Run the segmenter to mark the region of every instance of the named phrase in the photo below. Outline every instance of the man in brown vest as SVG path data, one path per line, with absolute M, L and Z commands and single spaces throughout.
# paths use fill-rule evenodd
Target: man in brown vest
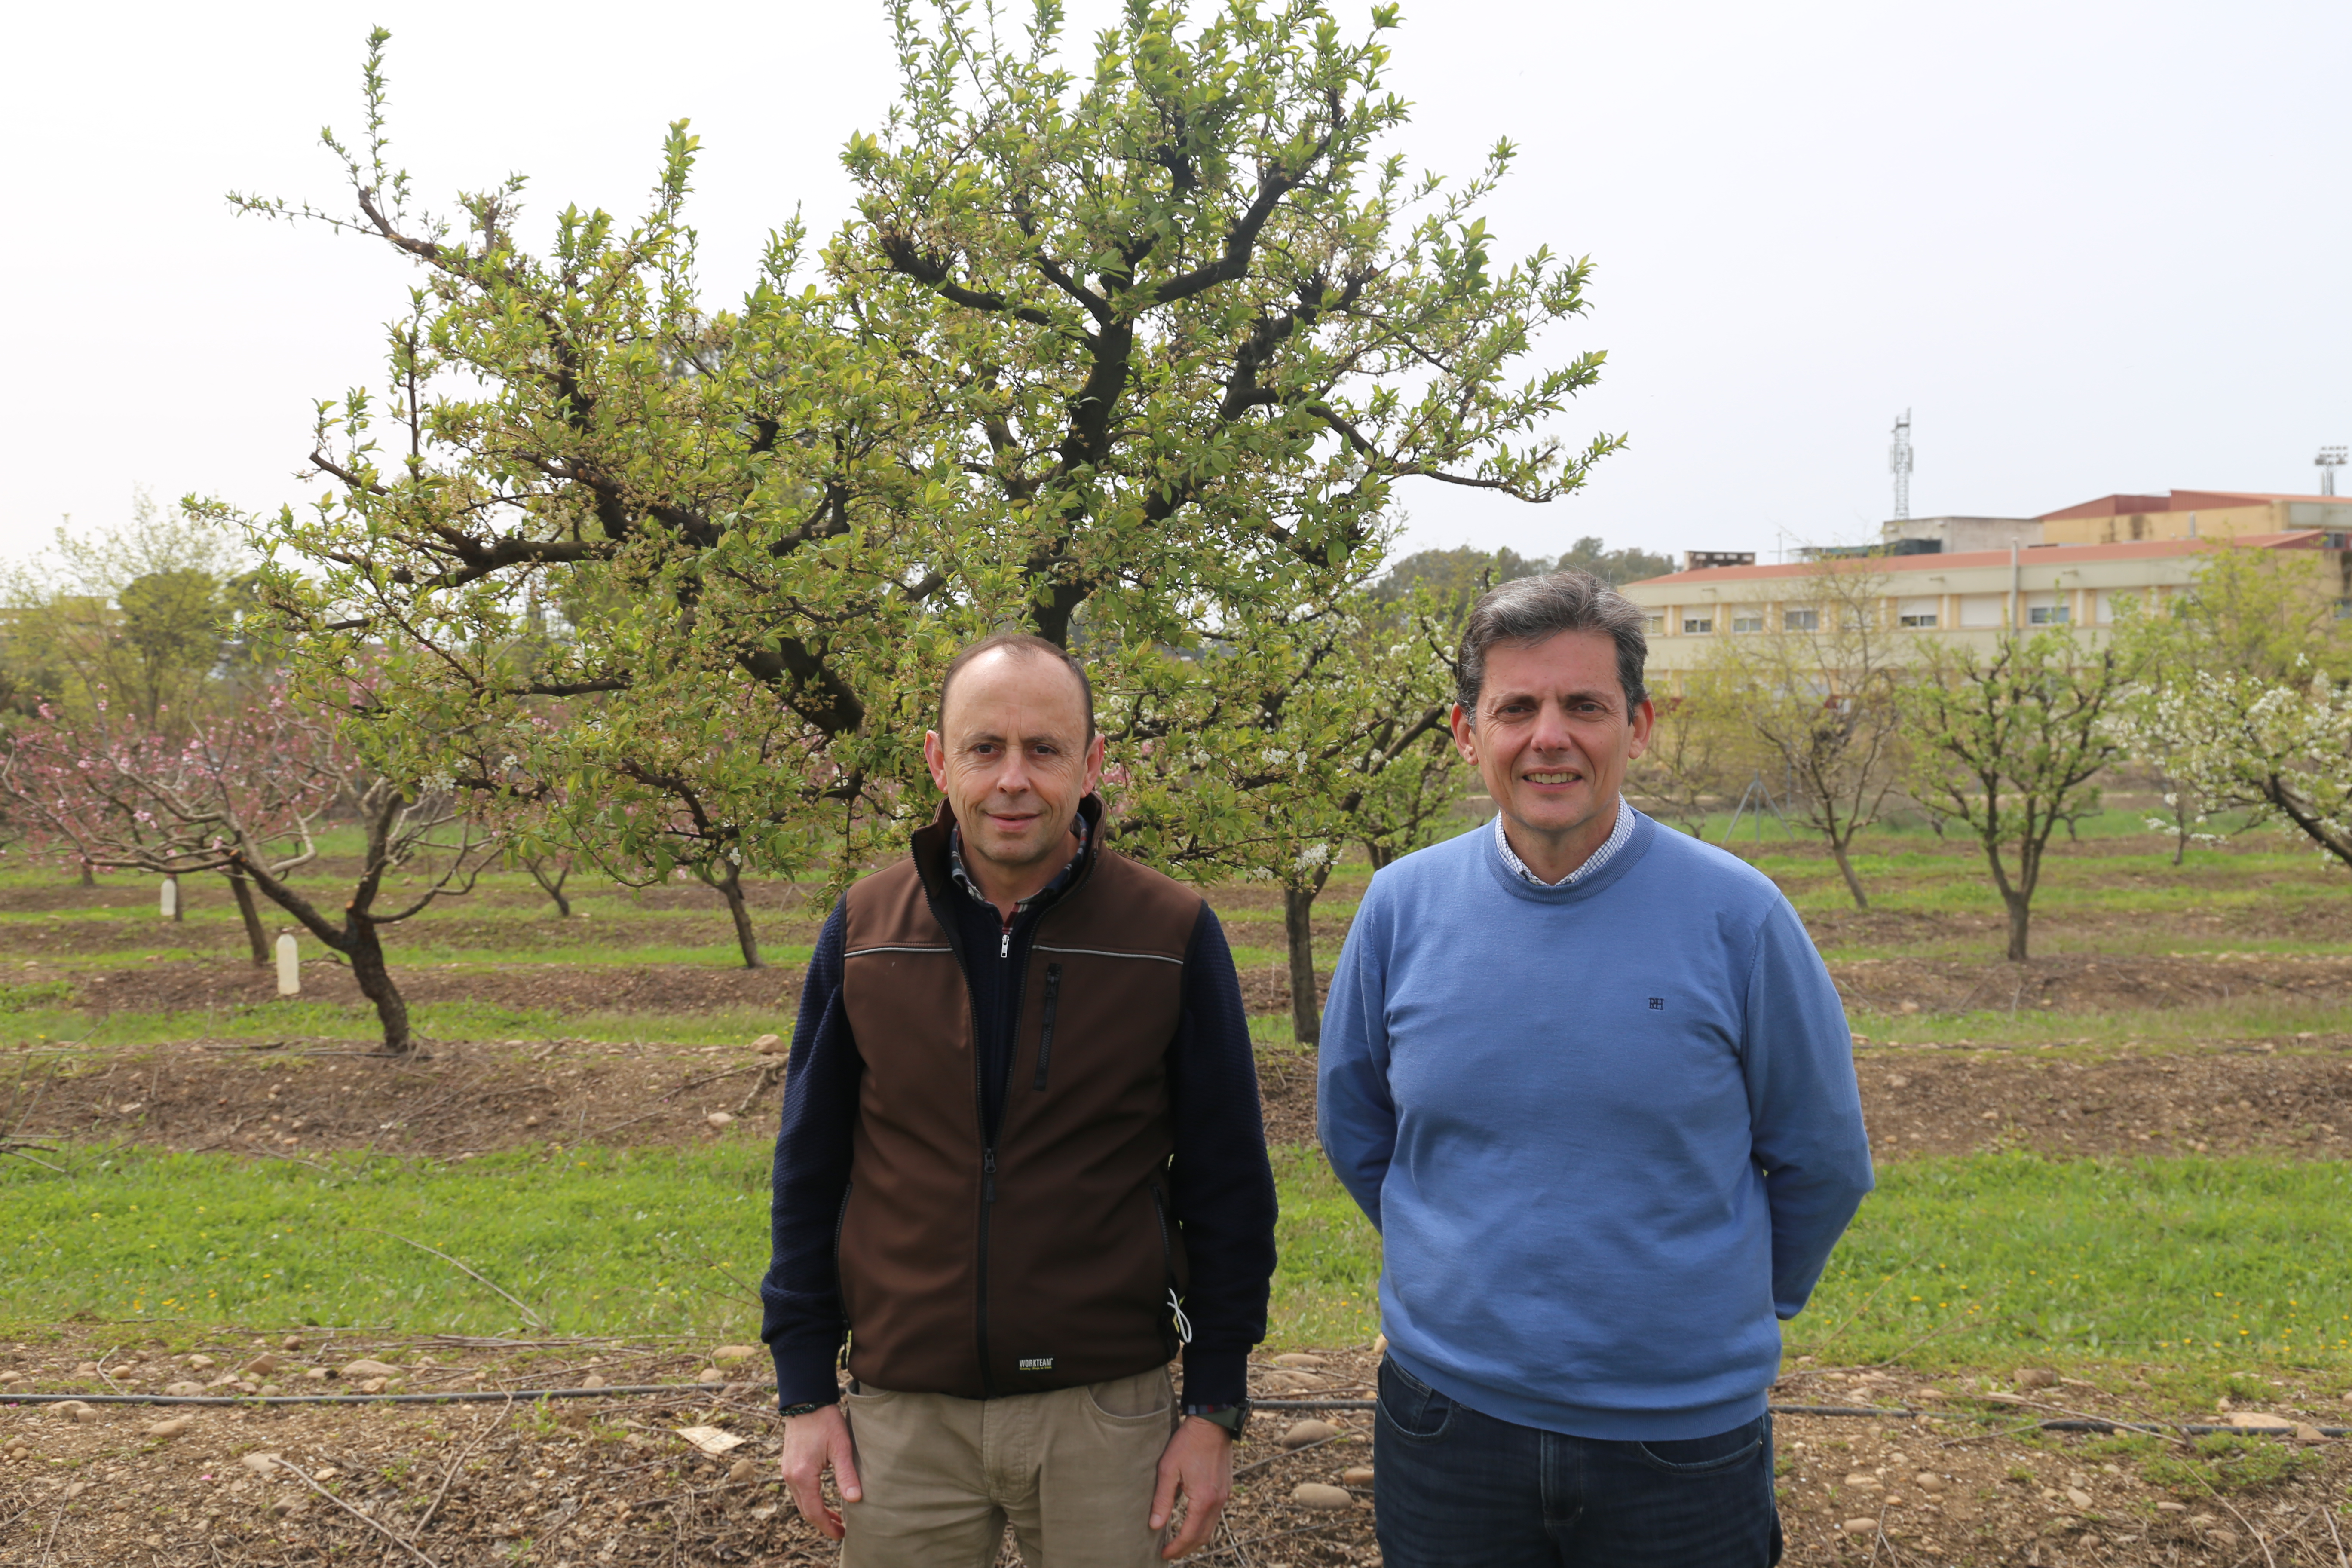
M 821 931 L 798 1016 L 772 1181 L 773 1258 L 761 1291 L 785 1423 L 782 1473 L 803 1514 L 845 1545 L 845 1568 L 988 1568 L 1010 1522 L 1030 1568 L 1108 1568 L 1180 1557 L 1205 1541 L 1231 1489 L 1230 1447 L 1246 1410 L 1246 1356 L 1264 1333 L 1276 1206 L 1238 981 L 1218 921 L 1197 894 L 1106 847 L 1097 788 L 1104 757 L 1083 666 L 1043 638 L 1003 633 L 970 647 L 949 667 L 924 755 L 945 800 L 906 858 L 853 886 Z M 1181 1349 L 1185 1376 L 1180 1404 L 1167 1369 Z M 836 1511 L 821 1490 L 828 1467 L 844 1501 Z

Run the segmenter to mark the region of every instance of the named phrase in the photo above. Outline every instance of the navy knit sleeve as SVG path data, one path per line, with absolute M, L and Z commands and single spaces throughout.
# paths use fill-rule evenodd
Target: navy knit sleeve
M 1248 1353 L 1264 1337 L 1276 1247 L 1276 1194 L 1265 1142 L 1253 1051 L 1235 968 L 1219 921 L 1204 902 L 1188 949 L 1181 1021 L 1169 1059 L 1175 1139 L 1171 1197 L 1191 1265 L 1184 1307 L 1193 1335 L 1184 1353 L 1186 1404 L 1229 1405 L 1245 1396 Z
M 843 1006 L 845 902 L 838 902 L 819 933 L 802 997 L 787 1071 L 772 1184 L 772 1263 L 760 1289 L 764 1310 L 762 1334 L 775 1363 L 781 1409 L 801 1403 L 834 1404 L 839 1394 L 835 1365 L 845 1331 L 834 1246 L 836 1224 L 849 1179 L 862 1063 Z

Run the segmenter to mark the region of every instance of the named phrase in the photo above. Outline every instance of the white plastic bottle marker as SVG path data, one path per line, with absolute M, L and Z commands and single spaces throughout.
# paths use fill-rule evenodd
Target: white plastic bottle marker
M 168 920 L 174 917 L 177 902 L 177 886 L 175 879 L 165 878 L 161 884 L 159 898 L 159 911 L 162 918 Z
M 279 934 L 276 943 L 277 984 L 278 993 L 282 996 L 299 995 L 300 989 L 298 941 L 291 932 Z

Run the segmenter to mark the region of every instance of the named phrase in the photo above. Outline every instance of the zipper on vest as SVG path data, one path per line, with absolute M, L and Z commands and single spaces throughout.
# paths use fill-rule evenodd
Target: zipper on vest
M 1035 1091 L 1043 1091 L 1047 1088 L 1048 1072 L 1057 1006 L 1062 965 L 1050 963 L 1045 972 L 1042 1005 L 1041 1037 L 1033 1087 Z
M 983 1203 L 980 1216 L 977 1274 L 977 1299 L 976 1320 L 980 1374 L 983 1398 L 993 1393 L 989 1351 L 988 1291 L 990 1222 L 995 1199 L 995 1153 L 992 1144 L 983 1148 Z

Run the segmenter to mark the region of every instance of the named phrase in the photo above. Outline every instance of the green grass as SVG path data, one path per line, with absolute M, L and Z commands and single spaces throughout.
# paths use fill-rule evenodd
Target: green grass
M 1277 1237 L 1278 1261 L 1270 1306 L 1268 1348 L 1272 1350 L 1367 1343 L 1381 1331 L 1377 1284 L 1381 1257 L 1380 1237 L 1333 1174 L 1319 1150 L 1288 1145 L 1273 1151 L 1281 1212 Z
M 331 1157 L 312 1164 L 143 1150 L 75 1148 L 47 1158 L 68 1173 L 59 1176 L 22 1161 L 0 1162 L 0 1205 L 11 1216 L 0 1237 L 0 1277 L 8 1279 L 7 1311 L 21 1322 L 89 1318 L 187 1324 L 384 1326 L 422 1332 L 494 1333 L 525 1323 L 517 1308 L 455 1267 L 394 1238 L 400 1236 L 448 1253 L 519 1299 L 554 1333 L 757 1335 L 756 1279 L 764 1266 L 768 1151 L 761 1140 L 741 1137 L 710 1147 L 660 1151 L 530 1150 L 446 1165 L 361 1156 Z
M 394 1238 L 402 1237 L 449 1254 L 528 1305 L 551 1332 L 575 1334 L 692 1334 L 738 1340 L 757 1338 L 756 1283 L 767 1262 L 768 1141 L 738 1135 L 715 1145 L 663 1151 L 530 1149 L 452 1164 L 335 1155 L 310 1163 L 78 1146 L 45 1155 L 64 1175 L 20 1160 L 0 1160 L 0 1279 L 8 1281 L 0 1321 L 22 1326 L 77 1317 L 173 1327 L 329 1325 L 487 1335 L 525 1323 L 517 1308 L 460 1270 Z M 1276 1152 L 1283 1206 L 1272 1340 L 1281 1345 L 1363 1342 L 1377 1331 L 1378 1240 L 1315 1154 L 1287 1148 Z
M 1879 1184 L 1835 1253 L 1808 1310 L 1788 1328 L 1790 1351 L 1846 1363 L 1899 1358 L 1912 1365 L 2009 1365 L 2021 1356 L 2066 1363 L 2153 1362 L 2210 1366 L 2242 1363 L 2352 1367 L 2352 1305 L 2342 1288 L 2352 1268 L 2352 1171 L 2334 1163 L 2291 1163 L 2255 1158 L 2056 1161 L 2014 1153 L 1916 1160 L 1880 1167 Z
M 451 1164 L 345 1155 L 306 1164 L 75 1145 L 56 1156 L 62 1176 L 21 1161 L 0 1162 L 0 1262 L 8 1319 L 18 1325 L 86 1317 L 180 1326 L 328 1324 L 477 1334 L 512 1329 L 524 1321 L 516 1308 L 457 1268 L 393 1238 L 394 1235 L 442 1249 L 514 1294 L 556 1333 L 752 1335 L 758 1312 L 752 1289 L 765 1263 L 766 1141 L 741 1135 L 715 1145 L 661 1151 L 530 1149 Z M 2048 1363 L 2086 1372 L 2128 1364 L 2174 1367 L 2182 1397 L 2264 1396 L 2243 1368 L 2352 1368 L 2352 1171 L 2254 1159 L 2065 1163 L 1997 1154 L 1891 1165 L 1837 1251 L 1808 1310 L 1788 1327 L 1789 1352 L 1846 1363 L 1894 1358 L 1923 1370 Z M 1314 1151 L 1290 1146 L 1275 1152 L 1282 1209 L 1269 1348 L 1361 1343 L 1377 1331 L 1380 1242 Z
M 2352 1033 L 2352 1005 L 2267 999 L 2200 1006 L 2075 1011 L 2021 1008 L 2014 1014 L 1991 1008 L 1958 1014 L 1927 1011 L 1913 1015 L 1880 1012 L 1855 1005 L 1848 1006 L 1849 1024 L 1870 1047 L 2083 1048 L 2081 1054 L 2095 1057 L 2126 1050 L 2141 1055 L 2153 1050 L 2209 1050 L 2236 1040 L 2290 1041 L 2297 1035 L 2340 1036 Z

